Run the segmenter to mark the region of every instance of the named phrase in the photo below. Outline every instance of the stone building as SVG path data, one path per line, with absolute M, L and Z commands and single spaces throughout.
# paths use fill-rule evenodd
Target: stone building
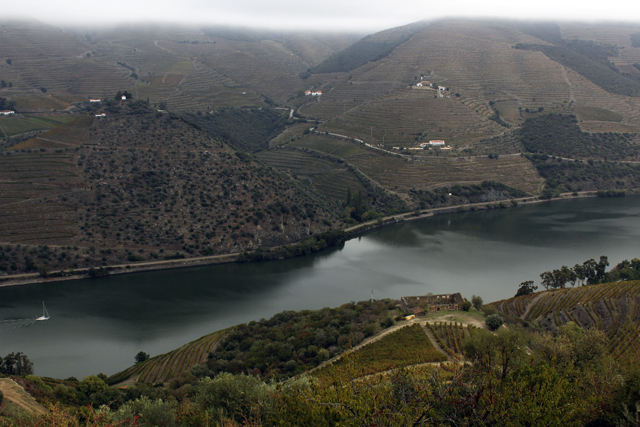
M 460 293 L 455 293 L 451 294 L 430 295 L 418 296 L 409 296 L 400 298 L 400 306 L 405 314 L 414 314 L 418 316 L 423 315 L 428 311 L 444 311 L 461 310 L 464 299 L 462 297 Z

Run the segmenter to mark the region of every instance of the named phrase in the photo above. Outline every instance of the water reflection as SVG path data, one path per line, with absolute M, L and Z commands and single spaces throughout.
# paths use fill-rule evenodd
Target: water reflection
M 281 311 L 339 305 L 347 301 L 369 299 L 373 288 L 376 298 L 459 291 L 467 298 L 476 293 L 488 301 L 513 296 L 520 281 L 539 279 L 540 272 L 607 254 L 612 264 L 637 255 L 637 242 L 640 231 L 640 198 L 610 200 L 584 199 L 518 207 L 514 209 L 459 213 L 428 218 L 374 230 L 349 242 L 342 248 L 335 248 L 307 257 L 272 262 L 221 265 L 116 276 L 97 279 L 0 288 L 0 320 L 36 318 L 44 300 L 52 319 L 26 327 L 8 329 L 0 322 L 0 352 L 24 351 L 35 362 L 37 374 L 59 377 L 90 375 L 101 371 L 110 375 L 132 364 L 134 355 L 141 350 L 153 355 L 168 351 L 212 331 L 272 315 Z

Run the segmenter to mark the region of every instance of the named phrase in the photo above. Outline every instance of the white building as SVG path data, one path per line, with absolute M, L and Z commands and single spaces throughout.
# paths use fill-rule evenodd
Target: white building
M 15 111 L 11 110 L 0 110 L 0 115 L 11 115 L 15 114 Z
M 444 140 L 430 140 L 428 144 L 432 147 L 443 147 L 446 145 Z

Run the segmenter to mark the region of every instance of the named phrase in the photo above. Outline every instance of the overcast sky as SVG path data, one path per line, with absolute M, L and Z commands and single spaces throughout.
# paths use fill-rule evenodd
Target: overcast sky
M 0 17 L 28 17 L 55 24 L 78 23 L 90 24 L 101 23 L 110 24 L 141 21 L 148 22 L 205 23 L 235 25 L 281 29 L 349 30 L 372 32 L 425 19 L 429 20 L 444 17 L 489 17 L 591 21 L 606 20 L 640 22 L 640 7 L 635 0 L 611 0 L 606 2 L 589 0 L 542 0 L 525 2 L 516 0 L 449 0 L 438 2 L 428 2 L 416 0 L 322 0 L 317 2 L 296 0 L 111 0 L 104 1 L 77 0 L 4 0 Z

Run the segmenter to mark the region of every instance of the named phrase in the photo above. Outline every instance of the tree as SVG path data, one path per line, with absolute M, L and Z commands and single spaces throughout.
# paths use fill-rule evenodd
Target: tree
M 599 261 L 596 267 L 596 273 L 597 281 L 600 282 L 600 281 L 604 276 L 606 271 L 606 267 L 609 266 L 608 257 L 606 256 L 601 256 Z
M 493 331 L 496 330 L 502 326 L 504 322 L 503 318 L 498 313 L 490 315 L 486 318 L 485 322 L 488 328 Z
M 150 357 L 148 353 L 141 351 L 135 356 L 135 359 L 136 363 L 140 363 L 145 361 L 149 359 L 149 357 Z
M 509 329 L 503 328 L 499 330 L 494 345 L 497 356 L 497 361 L 500 367 L 502 380 L 506 379 L 508 373 L 517 366 L 518 362 L 525 354 L 524 349 L 524 332 L 514 327 Z
M 466 300 L 465 300 L 462 305 L 462 309 L 467 312 L 469 311 L 472 305 L 470 301 Z
M 174 407 L 170 402 L 166 402 L 160 399 L 153 400 L 145 396 L 143 396 L 138 399 L 127 402 L 114 414 L 115 421 L 119 423 L 118 425 L 136 425 L 155 426 L 172 427 L 177 425 L 175 421 L 176 415 Z M 140 419 L 138 422 L 138 416 Z
M 0 373 L 7 375 L 14 375 L 19 376 L 33 374 L 33 363 L 29 360 L 27 356 L 21 352 L 16 353 L 11 353 L 4 357 L 4 359 L 0 358 Z
M 11 65 L 12 61 L 11 59 L 7 58 L 6 61 L 7 64 L 10 65 Z
M 473 295 L 471 299 L 471 302 L 474 308 L 479 311 L 481 308 L 483 304 L 483 299 L 479 296 Z
M 597 263 L 592 259 L 585 261 L 583 264 L 584 275 L 587 280 L 588 285 L 589 284 L 594 284 L 597 276 L 596 271 Z
M 580 280 L 580 284 L 583 285 L 586 276 L 585 275 L 585 269 L 584 265 L 576 264 L 573 268 L 573 270 L 576 275 L 577 279 L 579 279 Z
M 83 381 L 78 384 L 77 389 L 82 392 L 88 397 L 91 397 L 91 395 L 105 390 L 109 388 L 108 386 L 102 379 L 95 375 L 83 378 Z
M 536 291 L 538 287 L 534 285 L 534 281 L 526 281 L 521 283 L 515 296 L 517 296 L 516 297 L 530 294 Z
M 42 93 L 46 93 L 47 91 L 48 90 L 44 87 L 40 87 L 40 89 Z

